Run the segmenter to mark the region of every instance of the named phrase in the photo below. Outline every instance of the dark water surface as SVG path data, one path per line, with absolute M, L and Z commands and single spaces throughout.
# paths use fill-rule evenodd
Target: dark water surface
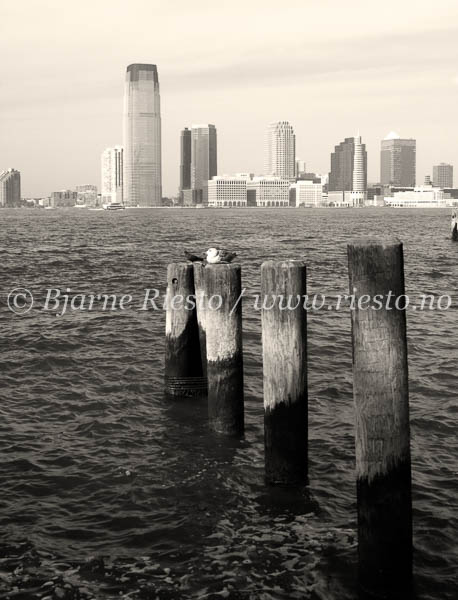
M 165 317 L 162 311 L 140 311 L 145 288 L 164 288 L 167 262 L 181 259 L 183 248 L 200 251 L 217 244 L 238 250 L 247 293 L 259 293 L 261 261 L 276 258 L 304 258 L 308 264 L 308 293 L 347 294 L 346 242 L 356 235 L 394 234 L 404 241 L 407 292 L 416 299 L 421 293 L 452 294 L 453 306 L 447 311 L 408 311 L 413 477 L 415 572 L 417 597 L 424 600 L 455 599 L 457 552 L 457 472 L 458 308 L 457 285 L 458 245 L 449 240 L 449 213 L 441 210 L 161 210 L 102 212 L 0 210 L 0 417 L 1 537 L 2 557 L 14 552 L 15 545 L 39 553 L 38 568 L 60 568 L 72 582 L 83 576 L 68 564 L 103 554 L 107 568 L 117 573 L 122 597 L 193 598 L 324 598 L 334 600 L 355 598 L 356 526 L 350 323 L 348 310 L 309 312 L 310 490 L 293 492 L 266 488 L 263 479 L 263 425 L 260 315 L 244 302 L 244 351 L 246 386 L 246 434 L 243 441 L 225 440 L 206 431 L 206 407 L 198 402 L 164 402 L 162 392 Z M 133 309 L 121 311 L 72 311 L 60 317 L 41 309 L 47 288 L 70 288 L 72 293 L 133 295 Z M 36 298 L 34 308 L 24 316 L 14 315 L 6 306 L 7 291 L 19 285 L 30 289 Z M 119 597 L 118 590 L 93 573 L 84 584 L 88 595 L 98 598 Z

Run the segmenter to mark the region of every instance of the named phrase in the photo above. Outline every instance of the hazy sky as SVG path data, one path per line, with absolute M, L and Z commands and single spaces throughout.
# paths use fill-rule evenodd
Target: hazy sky
M 306 161 L 308 170 L 328 172 L 333 146 L 359 130 L 368 149 L 369 181 L 378 181 L 380 140 L 391 130 L 417 139 L 417 182 L 422 183 L 425 174 L 432 174 L 432 165 L 442 161 L 455 164 L 455 185 L 458 185 L 458 2 L 454 0 L 358 0 L 240 1 L 74 0 L 2 1 L 0 24 L 1 82 L 0 169 L 14 167 L 22 172 L 23 196 L 49 195 L 51 191 L 88 183 L 100 184 L 100 154 L 105 147 L 122 143 L 122 104 L 125 67 L 132 62 L 157 63 L 161 90 L 163 181 L 163 195 L 176 194 L 179 174 L 179 131 L 192 123 L 214 122 L 218 132 L 218 173 L 262 172 L 264 132 L 270 120 L 290 120 L 296 132 L 297 156 Z

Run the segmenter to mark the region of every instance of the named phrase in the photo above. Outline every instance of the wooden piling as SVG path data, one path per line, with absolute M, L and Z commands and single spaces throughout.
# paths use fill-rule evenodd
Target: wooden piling
M 306 265 L 299 261 L 287 261 L 283 262 L 267 261 L 261 265 L 263 373 L 264 399 L 265 465 L 266 481 L 270 484 L 291 485 L 307 483 L 308 410 L 307 397 L 307 315 L 304 305 L 306 292 Z
M 404 276 L 402 243 L 395 239 L 361 239 L 348 244 L 350 291 L 355 297 L 354 308 L 351 312 L 352 326 L 357 491 L 359 574 L 360 588 L 366 597 L 406 599 L 410 594 L 412 571 L 412 520 L 408 380 L 406 328 Z M 370 308 L 379 306 L 382 301 L 382 309 Z
M 214 264 L 203 267 L 203 280 L 206 340 L 208 391 L 208 403 L 209 425 L 215 432 L 238 436 L 244 433 L 243 359 L 242 352 L 242 314 L 241 291 L 241 267 L 236 264 Z
M 195 305 L 195 297 L 193 267 L 191 263 L 173 263 L 168 265 L 167 274 L 166 318 L 165 361 L 165 395 L 171 397 L 191 397 L 205 395 L 207 387 L 207 383 L 202 368 L 197 320 Z
M 203 276 L 205 265 L 201 262 L 193 262 L 194 276 L 194 281 L 196 300 L 196 307 L 198 328 L 203 375 L 207 377 L 206 336 L 205 314 L 204 291 L 204 285 Z
M 452 215 L 451 222 L 451 236 L 453 241 L 458 241 L 458 213 L 454 212 Z

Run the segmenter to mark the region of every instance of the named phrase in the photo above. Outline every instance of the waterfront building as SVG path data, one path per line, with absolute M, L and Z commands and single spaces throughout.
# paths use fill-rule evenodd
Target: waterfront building
M 84 185 L 76 186 L 76 192 L 77 196 L 76 201 L 76 206 L 97 207 L 97 186 L 87 184 L 89 185 Z
M 416 139 L 401 139 L 398 134 L 394 132 L 390 132 L 381 143 L 381 154 L 380 183 L 385 184 L 403 187 L 414 187 L 416 183 Z
M 76 191 L 70 190 L 62 190 L 60 191 L 52 192 L 50 198 L 49 206 L 53 208 L 65 208 L 74 207 L 76 204 L 78 195 Z
M 408 191 L 397 191 L 393 193 L 393 196 L 386 196 L 384 199 L 386 207 L 387 206 L 399 208 L 440 208 L 448 206 L 448 200 L 447 196 L 442 189 L 431 186 L 420 186 Z
M 330 207 L 338 207 L 343 208 L 360 207 L 365 206 L 366 200 L 366 192 L 352 191 L 328 191 L 327 200 L 327 205 Z
M 345 138 L 343 142 L 335 146 L 334 152 L 331 155 L 331 170 L 329 174 L 328 187 L 329 193 L 334 192 L 332 201 L 338 203 L 334 205 L 346 206 L 349 201 L 353 202 L 352 206 L 363 206 L 365 203 L 367 184 L 367 152 L 364 144 L 362 143 L 361 136 L 357 135 L 356 137 Z
M 115 203 L 124 204 L 123 186 L 124 166 L 124 151 L 123 147 L 119 145 L 105 149 L 101 156 L 101 179 L 102 183 L 101 198 L 102 204 L 108 204 Z
M 248 205 L 253 205 L 263 207 L 282 207 L 289 206 L 289 197 L 290 181 L 277 177 L 253 177 L 247 181 L 247 201 Z
M 297 207 L 301 206 L 306 207 L 320 207 L 324 205 L 323 196 L 323 187 L 320 181 L 316 179 L 311 179 L 307 180 L 299 180 L 294 184 L 291 185 L 291 189 L 295 191 L 295 206 Z
M 443 189 L 446 188 L 453 188 L 453 166 L 449 164 L 445 163 L 440 163 L 439 165 L 433 166 L 433 185 Z
M 229 175 L 217 176 L 208 181 L 208 206 L 213 207 L 243 207 L 247 206 L 247 177 L 241 174 L 240 175 L 230 176 Z
M 123 183 L 124 187 L 124 203 L 128 206 L 139 206 L 143 207 L 160 206 L 162 201 L 161 162 L 161 127 L 159 82 L 157 68 L 155 64 L 132 64 L 127 67 L 125 83 L 123 127 L 124 165 Z
M 288 121 L 280 121 L 269 124 L 266 134 L 265 142 L 264 172 L 266 177 L 276 177 L 290 181 L 294 181 L 296 174 L 295 143 L 295 136 L 293 128 Z
M 21 203 L 21 175 L 19 171 L 12 168 L 10 168 L 0 173 L 0 207 L 19 207 Z
M 191 126 L 191 193 L 184 194 L 185 187 L 183 190 L 183 196 L 185 205 L 204 205 L 208 204 L 208 181 L 217 175 L 217 133 L 215 125 L 211 124 L 197 124 Z

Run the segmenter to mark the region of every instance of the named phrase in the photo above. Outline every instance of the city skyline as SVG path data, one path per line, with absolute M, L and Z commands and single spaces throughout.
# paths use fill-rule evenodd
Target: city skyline
M 263 171 L 263 138 L 267 122 L 285 119 L 293 124 L 297 140 L 296 154 L 306 161 L 308 171 L 329 172 L 329 154 L 336 141 L 360 130 L 369 153 L 368 176 L 370 183 L 379 180 L 379 142 L 390 130 L 417 140 L 417 183 L 432 173 L 432 166 L 443 162 L 458 165 L 458 155 L 453 128 L 458 87 L 456 28 L 458 6 L 446 1 L 437 15 L 426 2 L 400 4 L 387 1 L 376 16 L 364 2 L 349 2 L 345 6 L 327 2 L 310 7 L 298 2 L 276 7 L 257 2 L 243 7 L 243 23 L 236 3 L 211 11 L 203 1 L 176 10 L 159 4 L 134 1 L 132 9 L 102 1 L 96 5 L 83 2 L 72 13 L 55 1 L 27 7 L 27 20 L 17 28 L 22 19 L 21 2 L 4 7 L 2 40 L 2 81 L 7 82 L 1 100 L 3 120 L 0 162 L 3 168 L 14 167 L 23 173 L 23 196 L 45 196 L 53 190 L 89 183 L 100 185 L 99 158 L 104 148 L 122 143 L 121 119 L 124 69 L 131 62 L 157 63 L 160 71 L 162 110 L 163 196 L 172 196 L 178 191 L 179 133 L 187 122 L 215 122 L 219 136 L 219 172 Z M 254 37 L 252 28 L 261 8 L 264 28 Z M 303 39 L 304 17 L 311 17 L 316 25 Z M 176 38 L 189 50 L 185 56 L 175 42 Z M 155 30 L 154 41 L 148 33 L 153 22 Z M 350 12 L 356 16 L 351 22 L 343 18 Z M 277 28 L 288 19 L 289 28 Z M 235 44 L 227 43 L 230 34 Z M 79 161 L 69 160 L 76 154 Z

